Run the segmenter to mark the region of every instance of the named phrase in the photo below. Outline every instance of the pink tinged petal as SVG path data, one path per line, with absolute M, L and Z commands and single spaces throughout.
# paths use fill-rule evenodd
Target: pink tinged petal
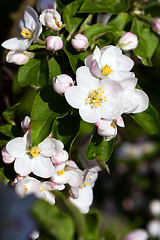
M 37 39 L 40 35 L 42 33 L 43 27 L 42 29 L 42 24 L 39 22 L 37 22 L 36 28 L 34 33 L 33 34 L 33 43 L 35 43 Z
M 6 149 L 6 147 L 3 147 L 1 151 L 3 162 L 9 164 L 11 163 L 16 159 L 10 155 Z
M 132 101 L 134 101 L 135 105 L 137 102 L 138 108 L 137 106 L 136 110 L 133 111 L 133 113 L 139 113 L 144 111 L 148 108 L 149 102 L 148 96 L 147 95 L 144 91 L 137 89 L 135 89 L 134 94 L 132 96 Z
M 115 70 L 109 74 L 108 77 L 113 80 L 118 81 L 119 81 L 129 78 L 134 78 L 135 76 L 136 75 L 132 72 L 126 71 L 117 71 Z
M 93 54 L 92 54 L 88 56 L 87 56 L 84 62 L 85 64 L 85 66 L 90 67 L 91 65 L 92 60 L 93 62 Z
M 93 109 L 90 104 L 85 104 L 87 105 L 82 105 L 79 110 L 79 113 L 82 119 L 87 122 L 92 123 L 98 122 L 101 118 L 100 111 L 97 111 L 101 108 L 99 106 L 97 110 L 94 106 Z
M 25 116 L 24 120 L 21 122 L 21 126 L 22 130 L 26 131 L 30 129 L 30 117 L 29 116 Z
M 88 94 L 88 90 L 82 87 L 76 86 L 75 86 L 68 88 L 65 92 L 65 97 L 67 102 L 73 107 L 77 109 L 78 109 L 85 103 L 85 99 L 86 99 Z
M 11 156 L 15 158 L 19 158 L 24 156 L 26 155 L 26 151 L 27 151 L 24 139 L 22 137 L 18 137 L 8 142 L 6 146 L 6 149 Z
M 19 37 L 20 38 L 13 38 L 9 39 L 2 43 L 2 47 L 3 47 L 9 50 L 14 50 L 25 51 L 30 45 L 32 41 L 31 40 L 29 41 L 28 39 L 24 39 Z
M 99 77 L 103 78 L 102 77 L 101 71 L 96 60 L 93 60 L 91 63 L 90 72 L 91 70 L 92 75 L 99 78 Z
M 124 240 L 147 240 L 149 236 L 147 232 L 148 231 L 146 231 L 142 229 L 137 229 L 131 232 L 126 236 Z
M 91 75 L 89 68 L 85 66 L 82 66 L 78 68 L 76 72 L 76 78 L 77 84 L 83 87 L 88 89 L 89 90 L 96 89 L 98 86 L 99 80 Z
M 25 12 L 24 11 L 24 16 L 25 26 L 32 31 L 34 31 L 36 29 L 36 25 L 38 22 L 38 15 L 36 11 L 31 7 L 29 6 L 27 6 Z
M 61 152 L 63 150 L 64 146 L 62 142 L 53 138 L 46 138 L 43 142 L 38 145 L 38 147 L 40 154 L 44 156 L 45 157 L 50 157 L 56 154 Z
M 37 155 L 36 157 L 31 159 L 31 165 L 30 163 L 31 170 L 35 175 L 43 178 L 48 178 L 52 176 L 50 175 L 52 175 L 54 171 L 54 167 L 52 163 L 50 158 L 43 157 L 42 155 Z
M 121 127 L 125 127 L 124 122 L 122 117 L 121 116 L 117 118 L 116 117 L 116 121 L 115 119 L 117 125 Z
M 95 60 L 99 63 L 97 64 L 100 64 L 101 53 L 100 49 L 96 46 L 94 51 L 93 54 L 93 59 L 91 60 Z M 101 67 L 101 66 L 100 65 L 100 67 Z
M 104 130 L 102 130 L 98 128 L 98 134 L 102 136 L 104 136 L 107 138 L 104 140 L 109 141 L 117 135 L 117 128 L 115 124 L 114 123 L 113 121 L 112 124 L 113 125 L 111 125 L 107 128 Z
M 67 161 L 69 157 L 69 155 L 67 151 L 63 150 L 61 152 L 51 157 L 52 163 L 56 165 L 58 165 L 62 163 L 63 162 Z
M 26 154 L 24 156 L 20 158 L 16 158 L 15 163 L 14 161 L 14 166 L 15 172 L 21 175 L 21 176 L 25 176 L 31 173 L 31 166 L 30 168 L 31 161 L 30 157 Z
M 124 89 L 124 90 L 129 89 L 131 90 L 135 88 L 138 80 L 137 78 L 128 78 L 126 79 L 121 81 L 120 83 L 121 85 Z

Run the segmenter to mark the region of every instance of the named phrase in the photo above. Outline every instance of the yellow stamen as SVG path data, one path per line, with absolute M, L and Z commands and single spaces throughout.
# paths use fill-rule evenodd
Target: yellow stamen
M 57 174 L 60 176 L 64 174 L 64 169 L 60 171 L 57 171 Z
M 109 75 L 112 71 L 113 73 L 113 71 L 110 67 L 110 65 L 109 67 L 107 63 L 101 70 L 102 75 L 105 76 Z
M 102 87 L 98 87 L 97 90 L 91 90 L 91 91 L 85 101 L 86 101 L 87 104 L 91 104 L 92 107 L 99 107 L 97 106 L 101 107 L 103 102 L 105 101 L 106 103 L 106 96 L 101 95 L 105 92 L 100 88 Z
M 27 186 L 26 188 L 25 186 L 24 196 L 27 194 L 28 190 Z
M 44 189 L 40 188 L 40 191 L 44 191 Z
M 25 38 L 30 38 L 31 36 L 31 32 L 28 30 L 24 28 L 23 28 L 21 32 L 21 35 Z
M 105 93 L 104 92 L 99 86 L 98 89 L 101 93 Z
M 53 18 L 55 21 L 56 26 L 59 28 L 60 27 L 60 23 L 57 21 L 56 17 L 53 17 Z
M 113 122 L 112 124 L 111 122 L 110 127 L 114 128 Z
M 81 188 L 82 190 L 84 186 L 89 186 L 89 183 L 85 182 L 81 185 Z
M 28 150 L 28 154 L 29 152 L 32 156 L 32 157 L 36 158 L 35 157 L 40 154 L 38 149 L 38 145 L 37 147 L 34 147 L 30 150 Z

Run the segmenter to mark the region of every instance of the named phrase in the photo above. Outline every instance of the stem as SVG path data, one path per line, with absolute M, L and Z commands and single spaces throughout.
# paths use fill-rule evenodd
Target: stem
M 84 30 L 87 24 L 91 19 L 92 18 L 92 14 L 89 14 L 88 16 L 83 23 L 80 28 L 78 32 L 78 33 L 82 33 Z

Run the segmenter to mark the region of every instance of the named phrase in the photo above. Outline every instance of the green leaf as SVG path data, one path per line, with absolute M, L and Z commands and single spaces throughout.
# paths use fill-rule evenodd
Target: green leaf
M 11 124 L 13 125 L 17 124 L 15 122 L 15 120 L 17 117 L 18 108 L 20 104 L 19 103 L 17 104 L 12 107 L 7 109 L 3 112 L 3 116 L 6 121 Z
M 132 115 L 133 119 L 141 126 L 142 126 L 147 133 L 152 135 L 153 134 L 158 134 L 160 130 L 160 122 L 158 114 L 151 104 L 150 104 L 148 108 L 148 109 L 143 112 L 139 113 L 136 113 Z
M 14 138 L 16 136 L 18 135 L 16 134 L 20 135 L 17 133 L 21 133 L 20 132 L 16 126 L 13 126 L 9 124 L 3 124 L 5 125 L 0 125 L 0 132 L 5 135 L 9 137 Z
M 4 182 L 6 185 L 9 181 L 9 179 L 7 179 L 4 173 L 4 167 L 2 168 L 0 168 L 0 180 Z
M 41 87 L 45 87 L 48 82 L 49 77 L 48 68 L 48 63 L 46 57 L 42 57 L 44 58 L 37 58 L 31 59 L 24 65 L 19 68 L 18 75 L 18 80 L 21 86 L 23 86 L 27 85 L 27 84 L 36 86 Z
M 63 72 L 61 69 L 61 67 L 57 60 L 59 60 L 55 57 L 53 57 L 49 60 L 48 64 L 49 68 L 49 77 L 51 80 L 52 81 L 54 80 L 52 79 L 58 75 L 62 74 Z
M 105 162 L 107 162 L 111 156 L 113 149 L 115 139 L 109 140 L 111 141 L 107 141 L 106 142 L 105 137 L 100 136 L 97 132 L 96 130 L 92 135 L 91 138 L 87 147 L 85 155 L 88 160 L 93 160 L 100 159 L 104 161 Z
M 68 113 L 67 115 L 62 118 L 60 118 L 54 121 L 53 128 L 53 136 L 57 139 L 63 142 L 65 150 L 69 151 L 71 154 L 71 148 L 73 143 L 75 139 L 78 134 L 80 125 L 80 119 L 79 115 L 75 115 Z
M 137 48 L 133 50 L 135 55 L 139 57 L 144 65 L 148 66 L 152 66 L 151 58 L 158 44 L 158 38 L 155 34 L 151 32 L 150 27 L 151 26 L 146 25 L 141 21 L 140 21 L 135 18 L 134 19 L 132 25 L 131 32 L 137 35 L 138 37 L 139 42 Z
M 98 234 L 99 220 L 99 216 L 98 212 L 90 212 L 86 214 L 85 217 L 86 224 L 85 225 L 85 230 L 86 234 L 85 235 L 85 239 L 96 240 L 100 239 L 99 238 Z
M 68 32 L 74 32 L 82 23 L 87 16 L 87 14 L 83 14 L 77 13 L 77 12 L 80 7 L 82 3 L 82 0 L 76 0 L 78 1 L 74 1 L 70 3 L 70 4 L 65 7 L 63 14 L 63 20 L 65 25 L 66 23 L 66 28 Z
M 121 13 L 119 14 L 112 20 L 107 23 L 107 26 L 111 26 L 117 29 L 122 30 L 125 28 L 126 24 L 132 20 L 132 17 L 127 13 Z
M 41 142 L 51 133 L 53 121 L 58 117 L 62 117 L 63 116 L 68 112 L 69 106 L 66 101 L 64 97 L 54 92 L 52 85 L 48 85 L 38 93 L 33 104 L 33 106 L 31 112 L 31 133 L 32 145 L 34 146 L 40 143 Z
M 28 50 L 32 51 L 38 49 L 46 48 L 47 47 L 43 45 L 34 44 L 30 45 L 30 46 Z
M 33 215 L 37 220 L 42 230 L 49 236 L 56 240 L 63 240 L 65 235 L 65 240 L 72 240 L 74 235 L 74 226 L 71 217 L 64 213 L 55 205 L 53 206 L 51 205 L 47 202 L 43 200 L 38 200 L 34 206 L 32 210 L 32 213 Z
M 113 14 L 119 13 L 123 11 L 126 11 L 129 7 L 129 1 L 125 0 L 106 0 L 85 0 L 80 9 L 79 12 L 96 13 L 102 12 L 111 13 L 115 13 Z

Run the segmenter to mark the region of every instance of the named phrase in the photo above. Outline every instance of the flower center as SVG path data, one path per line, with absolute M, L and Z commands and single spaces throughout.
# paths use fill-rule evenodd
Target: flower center
M 31 35 L 31 33 L 32 32 L 26 29 L 24 27 L 21 32 L 22 37 L 27 38 L 27 39 L 31 38 L 32 33 Z
M 55 21 L 56 26 L 59 28 L 60 27 L 60 23 L 57 21 L 56 17 L 53 17 L 53 18 Z
M 29 189 L 25 186 L 24 196 L 27 194 L 28 190 Z
M 101 70 L 102 75 L 105 76 L 109 75 L 112 71 L 113 73 L 113 71 L 110 67 L 110 65 L 109 67 L 107 63 Z
M 92 107 L 96 107 L 100 106 L 101 107 L 103 102 L 104 102 L 108 101 L 106 100 L 106 96 L 101 95 L 105 92 L 100 88 L 99 86 L 97 90 L 92 90 L 89 94 L 85 101 L 86 101 L 87 104 L 91 104 Z
M 82 190 L 84 186 L 89 186 L 89 183 L 88 182 L 84 182 L 81 186 L 81 188 Z
M 28 152 L 34 159 L 37 155 L 41 154 L 39 152 L 38 146 L 36 147 L 34 147 L 29 150 L 28 151 Z
M 64 169 L 60 171 L 57 171 L 57 174 L 60 176 L 64 174 Z

